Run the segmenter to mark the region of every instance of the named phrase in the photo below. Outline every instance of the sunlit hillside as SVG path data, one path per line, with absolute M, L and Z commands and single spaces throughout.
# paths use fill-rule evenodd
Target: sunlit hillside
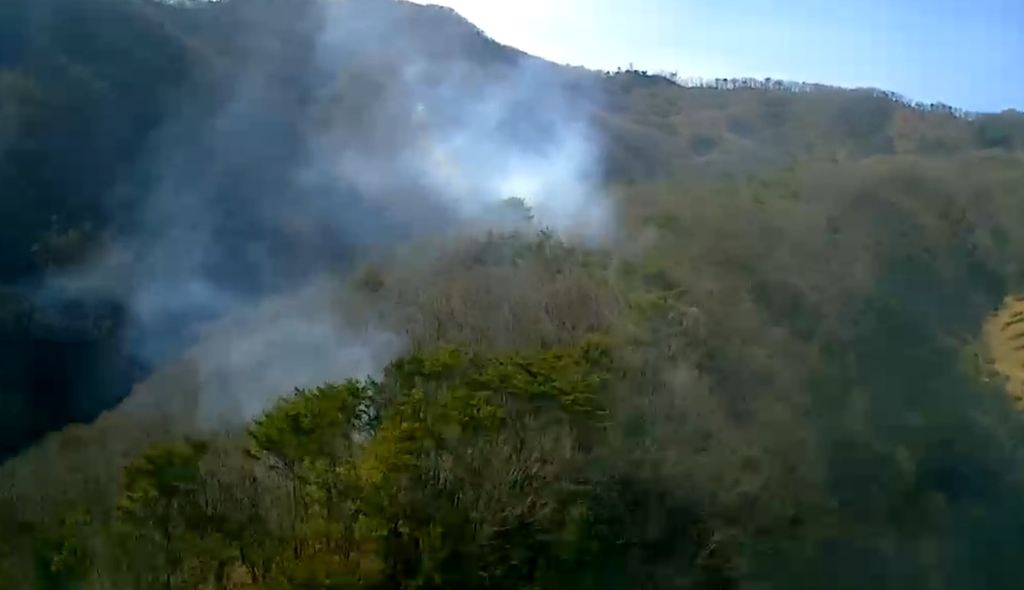
M 1024 342 L 1020 342 L 1024 336 L 1019 327 L 1024 321 L 1023 298 L 1016 296 L 1006 298 L 1002 306 L 987 319 L 984 328 L 986 351 L 990 356 L 995 370 L 1004 378 L 1007 393 L 1018 407 L 1024 409 Z
M 965 113 L 943 105 L 916 105 L 890 93 L 767 80 L 691 81 L 639 71 L 595 72 L 552 64 L 496 43 L 452 11 L 393 0 L 229 0 L 170 4 L 138 0 L 9 0 L 0 7 L 0 447 L 9 458 L 0 466 L 0 589 L 66 590 L 578 588 L 1017 590 L 1024 501 L 1021 328 L 1024 285 L 1024 115 Z

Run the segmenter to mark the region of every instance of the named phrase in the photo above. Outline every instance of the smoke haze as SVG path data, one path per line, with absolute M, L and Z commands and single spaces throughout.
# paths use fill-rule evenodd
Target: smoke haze
M 260 1 L 222 8 L 244 12 L 231 32 L 243 58 L 208 97 L 177 96 L 170 119 L 152 139 L 143 167 L 132 177 L 130 190 L 145 190 L 141 206 L 123 214 L 125 228 L 102 259 L 85 270 L 54 279 L 64 289 L 122 300 L 132 318 L 126 346 L 151 367 L 166 361 L 199 343 L 189 354 L 200 365 L 200 406 L 207 419 L 249 419 L 291 388 L 375 373 L 403 349 L 402 338 L 375 325 L 352 326 L 338 319 L 331 294 L 342 287 L 324 274 L 343 274 L 358 263 L 358 252 L 384 248 L 421 237 L 502 223 L 500 202 L 518 196 L 531 206 L 538 222 L 564 234 L 593 239 L 607 235 L 613 215 L 600 189 L 600 154 L 587 117 L 596 95 L 586 85 L 569 88 L 556 66 L 511 50 L 500 56 L 475 56 L 472 45 L 485 39 L 473 26 L 443 9 L 387 0 L 295 3 Z M 197 338 L 197 327 L 226 316 L 231 317 Z M 432 18 L 456 30 L 437 31 L 418 21 Z

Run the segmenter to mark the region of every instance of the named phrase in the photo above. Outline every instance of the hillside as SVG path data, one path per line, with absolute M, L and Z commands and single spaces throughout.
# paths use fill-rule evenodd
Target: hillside
M 1017 326 L 1024 322 L 1020 319 L 1024 314 L 1021 308 L 1022 299 L 1019 295 L 1015 297 L 1007 297 L 1002 306 L 987 319 L 984 328 L 986 350 L 991 359 L 993 368 L 1004 378 L 1007 392 L 1017 407 L 1024 410 L 1024 345 L 1021 341 L 1023 335 Z
M 1024 116 L 1013 112 L 965 118 L 946 108 L 916 108 L 877 93 L 771 81 L 719 80 L 693 88 L 644 72 L 600 73 L 550 64 L 494 42 L 450 10 L 388 1 L 362 0 L 333 5 L 275 0 L 177 4 L 106 0 L 11 0 L 0 15 L 0 187 L 3 203 L 0 274 L 4 300 L 2 390 L 8 406 L 22 409 L 4 415 L 0 448 L 12 451 L 69 421 L 87 421 L 128 393 L 131 383 L 183 347 L 193 324 L 224 312 L 222 303 L 193 301 L 140 321 L 125 300 L 140 297 L 136 279 L 87 295 L 39 287 L 45 276 L 110 255 L 111 244 L 148 240 L 148 255 L 173 259 L 178 283 L 195 278 L 231 299 L 252 300 L 290 287 L 344 259 L 353 248 L 446 225 L 445 213 L 417 173 L 395 172 L 416 128 L 413 101 L 432 98 L 434 123 L 464 143 L 498 136 L 492 155 L 512 146 L 528 153 L 566 118 L 589 129 L 586 175 L 595 182 L 632 183 L 661 179 L 712 180 L 756 173 L 805 159 L 854 160 L 881 154 L 952 156 L 978 149 L 1019 150 L 1024 143 Z M 387 169 L 366 180 L 349 170 L 342 181 L 324 178 L 325 152 L 365 153 L 370 162 L 349 162 L 351 170 Z M 466 100 L 500 104 L 503 120 L 467 120 L 461 107 Z M 168 254 L 179 238 L 207 244 L 190 262 Z M 160 332 L 159 342 L 143 351 L 119 343 L 140 338 L 139 330 Z M 321 216 L 326 200 L 359 214 Z M 383 204 L 382 193 L 419 194 L 421 198 Z M 383 49 L 372 41 L 386 34 L 399 41 Z M 301 206 L 281 212 L 281 194 Z M 169 217 L 177 231 L 155 232 Z M 517 104 L 499 89 L 518 88 Z M 466 128 L 474 131 L 470 139 L 456 137 Z M 155 262 L 137 260 L 134 264 L 152 269 Z M 474 89 L 496 88 L 489 98 Z
M 170 4 L 138 0 L 11 0 L 0 6 L 0 343 L 0 453 L 12 455 L 0 468 L 0 581 L 24 589 L 544 588 L 1017 589 L 1017 539 L 1024 528 L 1024 425 L 1005 389 L 1016 387 L 1013 301 L 1024 289 L 1024 115 L 963 113 L 942 105 L 916 105 L 889 93 L 777 81 L 719 80 L 695 83 L 640 71 L 596 72 L 556 65 L 496 43 L 452 11 L 393 0 L 232 0 Z

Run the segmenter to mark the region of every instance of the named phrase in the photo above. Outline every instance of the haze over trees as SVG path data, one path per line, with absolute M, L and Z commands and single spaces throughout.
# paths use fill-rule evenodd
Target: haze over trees
M 886 92 L 771 80 L 693 80 L 642 71 L 595 72 L 552 64 L 496 43 L 452 11 L 391 0 L 232 0 L 170 3 L 145 0 L 7 0 L 0 7 L 0 452 L 0 585 L 16 589 L 669 588 L 888 589 L 1019 588 L 1018 555 L 1024 529 L 1024 424 L 997 366 L 1017 357 L 1014 306 L 983 330 L 987 317 L 1024 286 L 1024 114 L 964 112 L 944 105 L 920 105 Z

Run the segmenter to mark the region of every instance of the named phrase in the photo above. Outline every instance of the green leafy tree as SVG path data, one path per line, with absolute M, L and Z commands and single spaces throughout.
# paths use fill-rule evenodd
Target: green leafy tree
M 288 479 L 291 492 L 292 533 L 296 542 L 294 551 L 297 558 L 303 551 L 300 537 L 319 534 L 311 530 L 303 532 L 303 528 L 331 528 L 345 516 L 333 510 L 348 491 L 342 478 L 338 477 L 342 460 L 350 457 L 359 438 L 367 436 L 376 417 L 372 403 L 373 383 L 351 380 L 341 384 L 329 384 L 309 390 L 301 390 L 280 402 L 268 413 L 254 422 L 248 431 L 254 447 L 250 452 L 253 457 L 265 460 Z M 306 503 L 306 496 L 318 494 L 324 497 L 321 506 L 326 506 L 326 512 L 319 515 L 318 523 L 302 522 L 304 513 L 315 506 Z
M 41 589 L 51 590 L 71 590 L 77 588 L 82 588 L 93 566 L 88 544 L 90 517 L 86 509 L 80 506 L 68 507 L 57 520 L 55 527 L 44 529 L 40 527 L 35 530 L 37 538 L 35 549 L 35 572 L 36 586 Z
M 200 463 L 208 448 L 208 444 L 201 441 L 188 441 L 181 443 L 167 443 L 155 445 L 144 450 L 139 457 L 124 469 L 124 494 L 118 505 L 119 514 L 136 529 L 139 542 L 151 541 L 157 550 L 158 566 L 163 570 L 162 585 L 169 590 L 175 587 L 189 556 L 194 531 L 202 527 L 196 525 L 204 516 L 200 494 L 201 475 Z
M 586 514 L 586 456 L 605 426 L 601 398 L 610 359 L 602 342 L 591 340 L 577 348 L 497 357 L 477 356 L 451 347 L 405 357 L 389 366 L 382 381 L 355 381 L 298 391 L 257 421 L 250 430 L 256 456 L 282 469 L 301 492 L 301 511 L 297 513 L 295 551 L 281 558 L 267 587 L 310 588 L 345 588 L 359 585 L 406 588 L 439 588 L 468 583 L 485 587 L 522 587 L 555 575 L 560 555 L 573 552 Z

